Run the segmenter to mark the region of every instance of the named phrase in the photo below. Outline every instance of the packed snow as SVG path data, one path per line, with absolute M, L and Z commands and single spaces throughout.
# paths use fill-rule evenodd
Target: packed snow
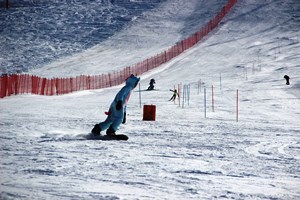
M 68 95 L 56 96 L 19 95 L 0 99 L 0 178 L 0 199 L 285 199 L 300 199 L 300 63 L 300 2 L 296 0 L 276 1 L 240 0 L 216 30 L 193 48 L 158 68 L 142 75 L 140 84 L 131 95 L 127 108 L 127 123 L 121 126 L 117 133 L 129 136 L 129 141 L 108 141 L 88 140 L 84 138 L 90 131 L 95 123 L 103 121 L 107 110 L 115 95 L 123 85 L 105 89 L 76 92 Z M 224 5 L 227 1 L 198 1 L 169 0 L 157 5 L 155 9 L 147 10 L 123 29 L 100 44 L 76 54 L 56 60 L 30 73 L 48 76 L 65 76 L 90 73 L 103 73 L 130 65 L 160 52 L 200 28 Z M 156 105 L 156 121 L 143 121 L 143 105 Z M 169 90 L 182 85 L 180 101 L 170 102 L 172 94 Z M 151 78 L 156 79 L 155 90 L 145 91 Z M 290 76 L 290 85 L 286 85 L 284 75 Z M 238 117 L 236 111 L 238 92 Z M 206 93 L 206 110 L 204 99 Z M 212 97 L 212 86 L 215 92 Z M 214 97 L 214 113 L 212 102 Z

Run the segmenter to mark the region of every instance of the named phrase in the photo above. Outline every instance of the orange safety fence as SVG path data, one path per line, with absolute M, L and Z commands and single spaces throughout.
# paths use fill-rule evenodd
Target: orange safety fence
M 122 84 L 130 74 L 140 75 L 169 61 L 186 50 L 192 47 L 204 38 L 209 33 L 218 26 L 221 21 L 238 0 L 228 0 L 228 1 L 218 14 L 207 23 L 197 32 L 166 50 L 150 58 L 148 58 L 134 65 L 118 71 L 106 74 L 96 75 L 90 76 L 84 75 L 68 78 L 51 78 L 51 79 L 25 74 L 0 75 L 0 98 L 12 95 L 31 93 L 31 94 L 46 95 L 60 95 L 70 93 L 76 91 L 98 89 L 110 87 Z

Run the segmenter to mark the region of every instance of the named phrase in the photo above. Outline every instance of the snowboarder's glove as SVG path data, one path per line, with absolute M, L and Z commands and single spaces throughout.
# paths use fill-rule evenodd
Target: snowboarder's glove
M 123 101 L 119 100 L 116 105 L 116 109 L 119 110 L 122 108 L 122 102 Z

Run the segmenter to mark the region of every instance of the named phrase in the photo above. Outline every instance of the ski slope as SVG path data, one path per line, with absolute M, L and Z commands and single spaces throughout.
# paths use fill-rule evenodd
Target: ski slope
M 142 61 L 166 50 L 177 42 L 186 38 L 197 31 L 215 15 L 225 4 L 226 0 L 209 2 L 203 1 L 193 0 L 186 2 L 179 0 L 162 2 L 160 7 L 154 10 L 144 12 L 141 17 L 134 17 L 131 23 L 124 28 L 123 31 L 117 33 L 105 41 L 87 50 L 71 56 L 62 58 L 54 62 L 32 71 L 30 73 L 40 76 L 47 77 L 57 77 L 64 76 L 73 77 L 81 75 L 92 75 L 106 73 L 119 70 Z
M 89 133 L 94 124 L 106 119 L 104 113 L 122 85 L 106 89 L 78 92 L 61 96 L 44 96 L 28 95 L 12 96 L 0 100 L 0 158 L 0 199 L 285 199 L 300 199 L 300 127 L 299 123 L 300 115 L 300 31 L 300 2 L 291 0 L 283 1 L 241 0 L 215 31 L 193 48 L 166 64 L 141 76 L 141 90 L 146 89 L 151 78 L 156 80 L 155 91 L 139 93 L 137 87 L 132 94 L 127 107 L 127 123 L 121 126 L 118 132 L 130 136 L 127 142 L 86 140 L 82 137 Z M 217 11 L 222 4 L 217 1 L 194 1 L 172 0 L 164 3 L 156 9 L 145 13 L 144 17 L 135 21 L 125 29 L 103 43 L 74 56 L 58 60 L 31 73 L 50 76 L 69 75 L 91 73 L 100 73 L 129 65 L 156 53 L 188 35 L 189 31 L 209 20 L 210 14 L 206 15 L 208 11 Z M 172 94 L 169 90 L 179 85 L 190 85 L 190 102 L 168 102 Z M 156 105 L 156 121 L 142 121 L 143 112 L 140 106 L 141 93 L 141 105 L 152 104 Z M 236 122 L 236 94 L 239 90 L 239 118 Z M 204 115 L 204 88 L 206 89 L 207 107 L 206 119 Z M 153 43 L 149 46 L 142 39 L 146 32 Z M 291 85 L 285 85 L 284 74 L 291 76 Z M 214 113 L 212 109 L 212 86 L 214 86 Z M 195 5 L 199 17 L 192 18 L 196 11 L 190 12 Z M 178 16 L 174 9 L 182 12 L 182 18 Z M 107 55 L 100 50 L 112 50 Z M 95 62 L 98 67 L 86 64 Z M 170 9 L 170 13 L 159 10 Z M 128 33 L 136 33 L 136 37 Z M 201 91 L 198 85 L 201 81 Z

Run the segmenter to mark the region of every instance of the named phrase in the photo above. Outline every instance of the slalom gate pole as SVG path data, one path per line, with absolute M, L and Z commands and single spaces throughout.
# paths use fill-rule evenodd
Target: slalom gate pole
M 173 88 L 174 88 L 174 91 L 176 89 L 175 84 Z M 174 99 L 174 104 L 176 104 L 176 101 Z
M 181 94 L 180 96 L 181 92 L 181 84 L 182 83 L 178 84 L 178 96 L 179 108 L 180 106 L 180 102 Z
M 239 94 L 237 89 L 236 94 L 236 122 L 238 122 L 238 113 L 239 115 L 238 110 L 238 96 Z
M 184 86 L 185 90 L 184 88 L 185 93 L 184 98 L 185 104 L 187 101 L 187 85 L 185 84 Z
M 182 108 L 184 108 L 185 99 L 185 95 L 186 85 L 183 85 L 183 89 L 182 100 Z
M 140 109 L 142 107 L 141 98 L 141 91 L 140 82 L 139 85 L 139 99 Z
M 214 88 L 212 84 L 212 112 L 214 112 Z
M 206 119 L 206 88 L 204 88 L 204 116 Z

